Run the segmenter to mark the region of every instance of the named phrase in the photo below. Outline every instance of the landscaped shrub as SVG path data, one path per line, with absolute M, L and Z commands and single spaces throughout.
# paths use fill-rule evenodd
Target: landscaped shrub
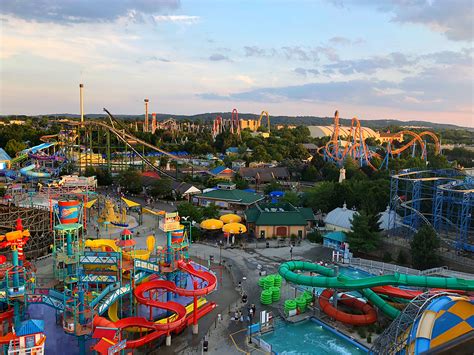
M 403 265 L 407 264 L 408 258 L 407 259 L 407 254 L 402 250 L 400 250 L 396 262 L 397 260 L 397 264 Z
M 362 338 L 366 338 L 367 334 L 367 332 L 365 327 L 362 327 L 358 328 L 358 335 Z
M 383 257 L 383 261 L 386 262 L 390 262 L 392 261 L 392 257 L 390 253 L 391 252 L 385 251 Z
M 323 237 L 319 230 L 317 230 L 312 232 L 311 232 L 307 234 L 307 238 L 310 242 L 315 243 L 319 243 L 320 245 L 323 241 Z

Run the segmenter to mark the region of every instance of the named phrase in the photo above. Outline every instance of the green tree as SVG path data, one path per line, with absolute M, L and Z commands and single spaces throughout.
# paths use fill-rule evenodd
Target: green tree
M 418 269 L 423 270 L 431 268 L 438 266 L 440 262 L 440 258 L 436 252 L 440 246 L 440 240 L 435 231 L 431 226 L 423 225 L 414 236 L 410 244 L 411 249 L 412 263 L 414 267 Z
M 370 252 L 374 250 L 378 247 L 380 239 L 380 231 L 371 229 L 371 216 L 366 213 L 364 210 L 359 213 L 355 214 L 351 222 L 351 231 L 346 233 L 347 235 L 347 240 L 350 246 L 350 249 L 354 252 Z
M 10 139 L 5 146 L 5 151 L 12 157 L 14 157 L 15 156 L 17 152 L 24 150 L 26 148 L 26 144 L 22 142 L 20 142 L 14 139 Z
M 183 217 L 190 217 L 190 220 L 200 223 L 203 219 L 203 213 L 202 208 L 196 206 L 191 203 L 187 202 L 183 202 L 178 205 L 177 210 L 180 216 Z
M 265 194 L 268 194 L 273 191 L 279 191 L 282 189 L 282 185 L 278 182 L 274 180 L 265 186 L 264 191 Z
M 142 192 L 141 176 L 140 172 L 132 168 L 119 172 L 118 181 L 121 187 L 129 191 L 128 192 L 137 194 Z
M 167 179 L 164 178 L 154 181 L 150 189 L 150 194 L 155 197 L 163 198 L 168 197 L 171 195 L 172 188 L 172 184 L 170 179 Z
M 219 214 L 219 207 L 214 204 L 211 204 L 207 206 L 203 208 L 202 207 L 202 211 L 203 217 L 207 219 L 218 218 Z
M 282 202 L 287 202 L 295 206 L 297 206 L 301 205 L 300 200 L 300 199 L 297 193 L 292 191 L 286 191 L 281 199 Z

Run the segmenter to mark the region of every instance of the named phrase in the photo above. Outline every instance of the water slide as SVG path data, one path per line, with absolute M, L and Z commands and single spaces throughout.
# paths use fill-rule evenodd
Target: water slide
M 134 289 L 134 294 L 136 301 L 149 307 L 155 307 L 167 310 L 175 313 L 164 320 L 156 322 L 151 322 L 142 317 L 130 317 L 111 322 L 102 317 L 94 317 L 94 324 L 97 326 L 112 326 L 122 329 L 131 329 L 136 332 L 137 328 L 143 331 L 149 330 L 148 334 L 136 340 L 127 341 L 127 348 L 137 348 L 157 339 L 164 335 L 177 330 L 182 329 L 193 322 L 194 314 L 194 309 L 190 313 L 188 308 L 176 302 L 170 301 L 166 302 L 162 302 L 148 298 L 145 294 L 152 290 L 164 290 L 175 293 L 182 296 L 202 296 L 211 292 L 215 289 L 217 282 L 217 278 L 211 272 L 197 269 L 190 264 L 183 261 L 178 261 L 178 265 L 179 269 L 203 280 L 207 285 L 201 288 L 189 290 L 177 287 L 173 282 L 165 280 L 155 280 L 142 283 Z M 208 313 L 215 308 L 215 303 L 206 303 L 205 305 L 197 309 L 196 318 L 198 319 Z
M 367 303 L 360 300 L 355 297 L 345 294 L 340 295 L 337 302 L 342 304 L 352 309 L 360 310 L 363 314 L 350 314 L 340 310 L 331 304 L 330 299 L 334 296 L 334 291 L 330 289 L 324 289 L 319 298 L 319 303 L 321 310 L 333 318 L 338 320 L 344 323 L 356 325 L 368 325 L 377 322 L 377 314 L 374 308 Z
M 86 240 L 85 246 L 94 249 L 102 249 L 102 251 L 107 251 L 106 248 L 110 249 L 114 252 L 120 252 L 121 248 L 115 244 L 115 240 L 111 239 L 95 239 L 93 240 Z M 148 250 L 140 249 L 134 250 L 130 252 L 123 252 L 124 259 L 128 260 L 135 259 L 148 260 L 151 252 L 153 248 Z
M 401 353 L 408 354 L 420 354 L 425 353 L 438 347 L 442 347 L 456 339 L 473 331 L 474 323 L 473 319 L 474 315 L 474 300 L 470 300 L 466 297 L 462 297 L 451 295 L 444 295 L 433 300 L 426 308 L 414 321 L 412 325 L 403 336 L 407 337 L 405 348 Z
M 299 261 L 289 261 L 280 265 L 279 274 L 287 280 L 293 283 L 313 287 L 319 287 L 352 290 L 360 290 L 367 299 L 389 317 L 393 319 L 399 315 L 400 311 L 388 303 L 370 289 L 378 286 L 397 285 L 430 288 L 436 288 L 457 290 L 474 291 L 474 280 L 467 280 L 456 278 L 449 278 L 425 276 L 416 276 L 397 273 L 390 275 L 376 276 L 359 279 L 352 279 L 342 275 L 336 276 L 334 270 L 314 263 Z M 316 273 L 323 276 L 314 276 L 296 273 L 296 271 L 304 271 Z
M 19 171 L 21 175 L 32 178 L 47 178 L 51 177 L 51 173 L 32 171 L 36 168 L 36 164 L 32 164 L 20 169 Z
M 148 298 L 145 294 L 151 291 L 160 289 L 175 293 L 181 296 L 196 297 L 202 296 L 210 293 L 215 289 L 217 281 L 215 275 L 207 271 L 199 270 L 195 269 L 191 264 L 183 261 L 178 261 L 178 267 L 179 269 L 188 273 L 205 281 L 207 285 L 198 289 L 190 289 L 190 290 L 177 287 L 174 282 L 165 280 L 156 280 L 143 283 L 138 286 L 134 289 L 134 293 L 136 300 L 140 303 L 150 307 L 154 307 L 168 310 L 176 314 L 176 316 L 172 322 L 168 322 L 165 324 L 156 324 L 154 329 L 169 331 L 181 326 L 185 322 L 186 310 L 184 306 L 176 302 L 170 301 L 166 302 L 162 302 Z

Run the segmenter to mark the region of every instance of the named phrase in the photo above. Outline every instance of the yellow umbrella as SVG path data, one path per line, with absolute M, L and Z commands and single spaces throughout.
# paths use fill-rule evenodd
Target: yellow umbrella
M 205 220 L 200 224 L 201 228 L 208 230 L 217 230 L 222 228 L 223 226 L 223 222 L 219 220 L 215 219 L 207 219 L 209 220 Z
M 240 223 L 231 223 L 224 225 L 222 229 L 224 232 L 232 234 L 238 234 L 245 233 L 247 230 L 246 226 Z
M 239 216 L 235 214 L 225 214 L 220 217 L 220 220 L 226 224 L 233 223 L 237 223 L 241 222 L 242 218 Z

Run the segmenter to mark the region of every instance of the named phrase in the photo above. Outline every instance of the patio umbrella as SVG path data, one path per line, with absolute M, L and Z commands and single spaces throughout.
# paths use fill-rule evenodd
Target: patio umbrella
M 240 223 L 231 223 L 224 225 L 222 229 L 224 232 L 232 234 L 238 234 L 245 233 L 247 230 L 246 226 Z
M 233 223 L 237 223 L 241 222 L 242 218 L 239 216 L 235 214 L 227 214 L 220 216 L 219 220 L 220 219 L 225 224 Z
M 200 224 L 201 228 L 208 230 L 218 230 L 222 228 L 224 224 L 222 221 L 215 219 L 207 219 L 209 220 L 205 220 Z

